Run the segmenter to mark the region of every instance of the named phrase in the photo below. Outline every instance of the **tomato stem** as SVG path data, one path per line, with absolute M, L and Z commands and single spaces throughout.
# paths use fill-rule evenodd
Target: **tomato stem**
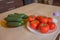
M 42 23 L 42 26 L 46 26 L 45 22 L 43 25 Z

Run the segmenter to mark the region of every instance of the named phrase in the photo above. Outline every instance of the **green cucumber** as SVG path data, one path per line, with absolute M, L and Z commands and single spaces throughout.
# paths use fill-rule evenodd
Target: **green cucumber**
M 18 14 L 16 13 L 14 14 L 19 16 L 19 17 L 24 19 L 27 18 L 27 15 L 23 14 L 24 13 Z
M 18 22 L 21 23 L 23 26 L 25 23 L 25 21 L 21 20 L 23 21 Z
M 23 19 L 27 19 L 28 17 L 26 14 L 23 18 Z
M 13 14 L 9 14 L 8 17 L 17 17 L 21 18 L 26 19 L 28 16 L 22 13 L 21 14 L 15 13 Z
M 21 25 L 22 25 L 22 23 L 16 22 L 7 22 L 7 26 L 10 27 L 10 26 L 13 27 L 17 27 Z
M 7 21 L 16 21 L 17 22 L 22 20 L 22 18 L 12 17 L 8 17 L 4 19 Z
M 13 14 L 9 14 L 8 17 L 17 17 L 17 15 Z

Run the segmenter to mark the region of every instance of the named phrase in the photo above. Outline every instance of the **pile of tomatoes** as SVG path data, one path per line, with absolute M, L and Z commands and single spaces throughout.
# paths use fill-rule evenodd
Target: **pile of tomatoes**
M 28 16 L 28 18 L 29 24 L 32 29 L 37 30 L 42 33 L 46 33 L 50 31 L 51 30 L 55 30 L 56 26 L 56 24 L 54 23 L 52 18 L 51 17 L 41 16 L 37 16 L 32 15 Z

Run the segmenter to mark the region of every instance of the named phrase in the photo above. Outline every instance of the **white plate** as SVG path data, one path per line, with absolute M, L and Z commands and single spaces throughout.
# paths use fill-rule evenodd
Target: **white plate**
M 34 33 L 40 35 L 49 35 L 54 33 L 57 32 L 58 28 L 57 26 L 55 30 L 50 30 L 50 31 L 46 33 L 42 33 L 37 30 L 32 29 L 29 24 L 29 21 L 27 24 L 28 31 L 29 30 Z M 56 23 L 56 25 L 57 25 L 57 24 Z

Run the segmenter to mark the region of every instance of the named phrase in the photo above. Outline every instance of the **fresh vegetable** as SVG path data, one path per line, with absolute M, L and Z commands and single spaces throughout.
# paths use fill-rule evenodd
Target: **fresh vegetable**
M 41 23 L 39 26 L 38 30 L 42 33 L 47 33 L 49 30 L 49 25 L 45 23 Z
M 50 30 L 54 30 L 56 28 L 56 24 L 52 22 L 53 23 L 48 24 L 50 25 Z
M 26 19 L 28 16 L 22 13 L 22 14 L 15 13 L 13 14 L 8 15 L 8 17 L 16 17 Z
M 6 26 L 7 24 L 7 27 L 17 27 L 23 25 L 28 21 L 26 21 L 28 17 L 28 16 L 22 13 L 23 14 L 13 13 L 15 14 L 10 14 L 5 18 L 3 19 L 7 22 Z
M 27 19 L 29 17 L 26 15 L 24 15 L 23 19 Z
M 44 17 L 42 16 L 37 16 L 36 19 L 40 20 L 40 19 Z
M 12 21 L 13 23 L 13 21 L 17 22 L 22 20 L 22 18 L 14 17 L 8 17 L 4 19 L 7 21 Z
M 4 20 L 1 20 L 1 25 L 5 27 L 8 26 L 6 24 L 8 23 Z
M 30 22 L 30 26 L 32 29 L 36 29 L 36 28 L 39 23 L 39 21 L 37 20 L 32 21 Z
M 22 24 L 20 25 L 24 25 L 25 23 L 25 21 L 21 20 L 23 21 L 18 22 Z
M 22 13 L 23 14 L 20 14 L 16 13 L 14 14 L 21 18 L 25 19 L 29 17 L 28 16 Z
M 10 14 L 6 17 L 18 17 L 18 16 L 14 14 Z
M 48 21 L 47 17 L 43 16 L 37 16 L 37 20 L 38 20 L 42 23 L 47 23 Z
M 26 15 L 24 14 L 19 14 L 19 17 L 22 18 Z
M 35 30 L 37 30 L 42 33 L 48 33 L 51 29 L 53 31 L 56 27 L 56 26 L 55 22 L 54 24 L 52 18 L 51 17 L 41 16 L 29 16 L 28 18 L 29 24 L 30 22 L 30 27 Z M 38 21 L 35 21 L 36 20 Z
M 24 24 L 24 21 L 19 21 L 21 22 L 7 22 L 7 26 L 9 27 L 13 26 L 11 27 L 16 27 L 20 26 Z
M 49 17 L 48 19 L 48 23 L 51 23 L 52 22 L 52 18 Z
M 40 15 L 40 22 L 45 23 L 49 22 L 48 21 L 47 17 L 43 16 L 42 18 Z
M 30 16 L 28 16 L 28 20 L 30 21 L 34 21 L 36 18 L 36 16 L 32 15 Z
M 7 22 L 7 26 L 10 27 L 12 26 L 13 28 L 13 26 L 16 27 L 22 24 L 18 22 Z

